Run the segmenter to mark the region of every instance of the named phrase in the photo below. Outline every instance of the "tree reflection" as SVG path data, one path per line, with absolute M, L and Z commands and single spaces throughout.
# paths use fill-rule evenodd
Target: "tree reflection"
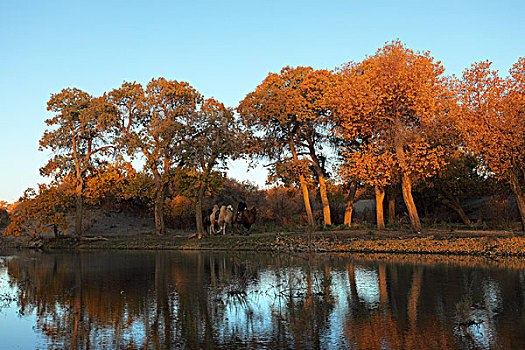
M 17 292 L 18 308 L 21 314 L 35 316 L 35 330 L 44 339 L 41 347 L 86 349 L 91 348 L 163 349 L 170 348 L 287 348 L 420 349 L 515 348 L 524 343 L 525 325 L 525 275 L 522 270 L 508 270 L 435 265 L 362 260 L 344 256 L 301 256 L 254 254 L 146 252 L 135 253 L 81 252 L 77 253 L 25 253 L 16 258 L 6 260 L 11 283 Z

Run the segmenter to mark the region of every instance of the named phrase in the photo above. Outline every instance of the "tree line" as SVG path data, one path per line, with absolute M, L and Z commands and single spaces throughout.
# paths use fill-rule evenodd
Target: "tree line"
M 414 188 L 427 186 L 428 191 L 437 190 L 443 204 L 457 212 L 465 223 L 470 223 L 461 206 L 461 196 L 489 180 L 508 185 L 516 199 L 523 228 L 525 225 L 525 175 L 523 164 L 525 153 L 525 58 L 519 58 L 504 78 L 486 61 L 475 63 L 458 77 L 445 75 L 444 66 L 427 52 L 416 52 L 394 40 L 360 62 L 349 62 L 333 70 L 316 70 L 310 67 L 285 67 L 278 73 L 271 73 L 233 109 L 212 98 L 205 98 L 188 83 L 160 78 L 151 80 L 147 85 L 126 82 L 120 87 L 96 97 L 76 88 L 67 88 L 51 96 L 47 106 L 54 116 L 45 122 L 48 127 L 40 141 L 40 149 L 51 151 L 52 157 L 40 171 L 55 182 L 24 194 L 26 201 L 49 197 L 23 215 L 14 216 L 12 222 L 38 213 L 38 222 L 58 228 L 65 222 L 62 208 L 75 207 L 75 234 L 82 234 L 83 202 L 126 181 L 126 189 L 119 192 L 126 198 L 147 197 L 152 204 L 157 235 L 165 234 L 164 214 L 170 192 L 193 199 L 196 231 L 201 238 L 203 202 L 221 186 L 229 159 L 245 158 L 254 164 L 265 161 L 269 170 L 268 182 L 288 188 L 300 188 L 308 226 L 316 224 L 310 196 L 312 190 L 318 191 L 324 225 L 332 225 L 330 188 L 337 185 L 346 193 L 347 205 L 344 224 L 351 225 L 353 204 L 365 190 L 372 191 L 375 200 L 378 229 L 384 229 L 383 201 L 387 198 L 389 219 L 395 216 L 395 197 L 400 190 L 411 225 L 416 232 L 421 230 L 420 214 L 413 197 Z M 142 159 L 143 171 L 136 171 L 131 164 L 134 159 Z M 51 192 L 61 187 L 67 189 L 61 200 Z

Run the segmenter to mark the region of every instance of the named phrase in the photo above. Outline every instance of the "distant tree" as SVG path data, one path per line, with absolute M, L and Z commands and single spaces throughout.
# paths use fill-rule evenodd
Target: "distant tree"
M 6 211 L 8 211 L 12 208 L 12 204 L 10 204 L 6 201 L 2 200 L 0 200 L 0 209 L 2 209 Z
M 290 190 L 290 188 L 280 186 L 276 186 L 266 190 L 266 202 L 264 208 L 267 210 L 260 210 L 260 215 L 265 217 L 274 224 L 279 225 L 290 225 L 300 223 L 297 219 L 301 218 L 301 213 L 304 213 L 302 208 L 300 195 L 296 189 Z
M 490 184 L 494 182 L 482 175 L 478 170 L 479 165 L 476 159 L 472 156 L 458 150 L 448 158 L 448 165 L 427 181 L 425 188 L 431 185 L 435 190 L 437 194 L 437 199 L 445 206 L 455 211 L 463 222 L 468 225 L 472 225 L 471 221 L 463 209 L 463 205 L 466 200 L 485 195 L 491 192 Z M 429 189 L 424 189 L 427 193 Z
M 458 83 L 458 88 L 461 104 L 461 112 L 459 120 L 459 124 L 463 134 L 465 144 L 469 151 L 479 159 L 481 163 L 480 169 L 491 173 L 498 179 L 509 183 L 516 197 L 521 218 L 522 226 L 525 231 L 525 155 L 525 58 L 520 58 L 510 70 L 510 75 L 506 78 L 501 78 L 496 70 L 490 68 L 491 62 L 477 62 L 464 72 L 462 78 Z
M 327 140 L 330 135 L 326 126 L 330 120 L 330 110 L 326 107 L 325 98 L 332 79 L 330 72 L 325 70 L 315 70 L 310 67 L 284 67 L 279 74 L 270 73 L 261 84 L 240 103 L 238 111 L 245 124 L 253 128 L 260 137 L 260 143 L 253 149 L 254 153 L 267 158 L 271 160 L 276 172 L 283 166 L 290 170 L 288 174 L 297 174 L 302 191 L 309 224 L 313 226 L 314 220 L 310 203 L 307 179 L 309 173 L 313 171 L 318 182 L 323 208 L 324 224 L 331 224 L 330 208 L 326 188 L 326 162 L 327 154 L 323 153 L 323 149 L 327 146 Z
M 69 226 L 66 220 L 66 214 L 73 201 L 71 194 L 75 192 L 68 189 L 67 180 L 65 184 L 57 185 L 47 185 L 43 184 L 39 185 L 38 190 L 30 188 L 25 191 L 23 196 L 19 200 L 16 206 L 12 211 L 11 220 L 6 230 L 6 235 L 13 235 L 17 236 L 25 232 L 29 233 L 36 236 L 53 230 L 55 237 L 61 232 L 66 232 Z
M 8 211 L 5 206 L 0 206 L 0 232 L 8 225 L 10 221 L 10 217 Z
M 0 203 L 0 232 L 9 224 L 10 220 L 9 211 L 13 208 L 13 204 L 10 204 L 6 201 L 1 200 Z
M 51 176 L 58 181 L 70 175 L 75 189 L 75 235 L 80 236 L 82 231 L 83 191 L 84 191 L 86 178 L 90 175 L 104 156 L 109 154 L 112 146 L 108 144 L 108 134 L 104 121 L 114 112 L 104 97 L 94 98 L 85 92 L 72 88 L 67 88 L 57 94 L 53 94 L 48 103 L 48 110 L 54 112 L 55 116 L 45 121 L 49 129 L 45 131 L 40 141 L 40 150 L 51 150 L 53 155 L 46 165 L 39 170 L 43 176 Z
M 419 217 L 412 195 L 413 182 L 418 178 L 431 176 L 436 170 L 445 165 L 443 161 L 443 149 L 432 142 L 433 134 L 442 117 L 450 111 L 451 95 L 443 75 L 444 69 L 440 62 L 435 62 L 428 52 L 416 53 L 406 47 L 397 40 L 378 50 L 375 55 L 367 58 L 359 63 L 349 63 L 340 70 L 341 77 L 331 93 L 331 104 L 340 133 L 348 142 L 362 139 L 367 136 L 372 138 L 366 150 L 371 157 L 370 162 L 380 161 L 375 155 L 386 156 L 390 154 L 394 157 L 393 162 L 399 171 L 403 196 L 413 228 L 417 231 L 421 229 Z M 377 148 L 386 151 L 376 153 Z
M 191 135 L 188 129 L 188 123 L 195 118 L 198 106 L 202 101 L 202 96 L 186 82 L 171 81 L 163 78 L 151 80 L 145 91 L 139 83 L 124 83 L 121 88 L 113 90 L 109 95 L 109 99 L 117 108 L 119 112 L 113 124 L 113 130 L 116 144 L 130 156 L 140 153 L 145 158 L 145 168 L 152 174 L 155 188 L 154 205 L 156 233 L 162 236 L 165 232 L 165 227 L 163 209 L 167 188 L 174 173 L 182 167 L 187 156 L 186 151 Z

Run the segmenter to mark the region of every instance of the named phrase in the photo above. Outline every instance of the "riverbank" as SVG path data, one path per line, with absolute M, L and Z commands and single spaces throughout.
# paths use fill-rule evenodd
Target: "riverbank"
M 139 249 L 166 250 L 217 250 L 295 252 L 334 252 L 404 254 L 415 254 L 468 255 L 476 256 L 499 257 L 511 256 L 516 257 L 525 257 L 525 234 L 507 231 L 463 231 L 429 230 L 423 233 L 411 233 L 395 231 L 349 230 L 347 231 L 331 231 L 307 233 L 259 233 L 246 236 L 223 236 L 205 237 L 199 240 L 192 235 L 172 234 L 161 236 L 147 234 L 119 236 L 89 237 L 79 240 L 71 237 L 57 238 L 18 238 L 4 237 L 0 240 L 2 247 L 21 248 L 35 248 L 47 250 L 66 249 Z

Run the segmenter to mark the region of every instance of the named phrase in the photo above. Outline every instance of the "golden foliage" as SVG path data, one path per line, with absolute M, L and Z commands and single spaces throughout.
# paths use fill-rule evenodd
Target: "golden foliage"
M 457 85 L 461 103 L 461 116 L 458 121 L 466 145 L 471 152 L 482 159 L 484 168 L 501 179 L 509 181 L 514 172 L 520 172 L 525 160 L 525 63 L 525 59 L 521 58 L 511 69 L 511 75 L 504 79 L 499 76 L 497 71 L 490 69 L 491 62 L 477 62 L 464 72 L 462 78 Z
M 259 135 L 258 142 L 251 147 L 253 154 L 263 156 L 275 161 L 273 165 L 272 175 L 268 180 L 272 182 L 281 180 L 288 185 L 298 181 L 299 174 L 309 178 L 311 171 L 307 167 L 319 162 L 319 150 L 327 136 L 325 132 L 326 126 L 330 121 L 330 112 L 326 104 L 326 95 L 333 79 L 331 72 L 324 70 L 315 70 L 310 67 L 299 67 L 293 68 L 288 66 L 283 68 L 279 73 L 270 73 L 261 84 L 242 101 L 237 109 L 241 117 L 242 122 L 254 129 L 255 135 Z
M 31 188 L 25 191 L 24 195 L 20 199 L 11 214 L 11 221 L 6 230 L 5 235 L 13 235 L 18 236 L 25 233 L 35 236 L 50 232 L 53 229 L 56 236 L 60 231 L 66 232 L 68 228 L 68 224 L 65 215 L 68 208 L 72 200 L 70 192 L 65 184 L 58 186 L 40 184 L 37 192 Z
M 350 62 L 340 69 L 338 79 L 331 92 L 330 103 L 335 115 L 336 125 L 335 132 L 347 142 L 342 152 L 343 158 L 341 173 L 346 178 L 355 177 L 372 186 L 387 186 L 401 173 L 408 174 L 413 180 L 430 176 L 446 164 L 444 156 L 445 149 L 435 142 L 435 126 L 447 117 L 451 109 L 450 94 L 447 82 L 442 75 L 444 70 L 440 62 L 435 62 L 428 52 L 417 53 L 407 48 L 397 40 L 380 48 L 375 55 L 357 63 Z
M 521 58 L 512 66 L 509 77 L 501 78 L 497 71 L 490 69 L 491 63 L 486 61 L 476 63 L 464 72 L 461 80 L 457 82 L 457 89 L 461 103 L 461 115 L 458 122 L 467 149 L 481 160 L 481 169 L 493 174 L 496 178 L 510 183 L 516 196 L 523 226 L 525 229 L 525 173 L 523 165 L 525 161 L 525 58 Z
M 87 179 L 84 192 L 84 196 L 90 204 L 99 204 L 104 198 L 111 197 L 115 200 L 127 199 L 129 195 L 128 193 L 129 182 L 136 176 L 136 172 L 129 162 L 118 161 L 115 163 L 108 163 L 101 166 Z

